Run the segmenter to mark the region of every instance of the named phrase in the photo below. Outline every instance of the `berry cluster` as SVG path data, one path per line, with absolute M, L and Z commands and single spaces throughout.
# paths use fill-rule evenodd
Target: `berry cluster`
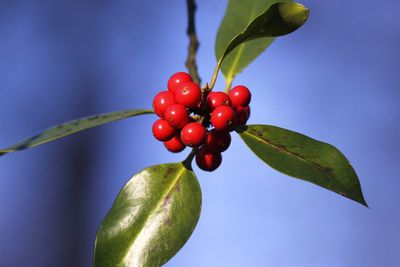
M 165 147 L 171 152 L 176 153 L 181 152 L 187 146 L 197 149 L 196 154 L 196 164 L 203 170 L 208 171 L 212 171 L 218 168 L 222 161 L 221 153 L 229 148 L 231 141 L 230 131 L 232 131 L 236 125 L 245 125 L 250 115 L 250 109 L 249 105 L 251 98 L 251 92 L 244 86 L 237 86 L 231 89 L 228 94 L 221 92 L 210 92 L 207 90 L 202 91 L 197 83 L 195 83 L 190 75 L 184 72 L 178 72 L 171 76 L 168 82 L 168 91 L 161 91 L 153 98 L 153 107 L 154 111 L 160 118 L 154 122 L 152 129 L 153 134 L 156 139 L 163 142 Z

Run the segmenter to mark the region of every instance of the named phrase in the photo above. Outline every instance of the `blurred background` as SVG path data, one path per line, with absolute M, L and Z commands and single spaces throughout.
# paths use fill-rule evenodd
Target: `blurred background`
M 271 124 L 300 132 L 338 147 L 351 161 L 359 176 L 370 209 L 316 186 L 278 173 L 253 156 L 238 137 L 234 136 L 231 149 L 225 153 L 222 166 L 212 174 L 195 169 L 204 193 L 201 219 L 191 238 L 180 252 L 166 266 L 219 267 L 249 266 L 400 267 L 400 214 L 396 207 L 400 201 L 400 184 L 398 168 L 400 156 L 400 71 L 400 26 L 398 22 L 399 1 L 303 1 L 311 10 L 311 15 L 306 25 L 294 34 L 276 40 L 269 49 L 239 76 L 233 84 L 246 84 L 253 92 L 251 123 Z M 49 126 L 82 116 L 131 108 L 150 108 L 153 95 L 166 87 L 167 80 L 174 72 L 183 71 L 188 42 L 185 34 L 187 21 L 185 1 L 122 1 L 0 0 L 0 147 L 4 147 Z M 97 228 L 109 209 L 121 187 L 137 172 L 150 165 L 183 160 L 188 151 L 174 156 L 150 135 L 154 116 L 147 115 L 106 125 L 33 149 L 0 157 L 0 267 L 91 266 L 93 245 Z M 204 82 L 209 81 L 215 64 L 214 47 L 215 36 L 228 1 L 198 0 L 197 29 L 201 44 L 198 56 L 199 70 Z M 222 74 L 215 89 L 223 90 L 224 83 Z

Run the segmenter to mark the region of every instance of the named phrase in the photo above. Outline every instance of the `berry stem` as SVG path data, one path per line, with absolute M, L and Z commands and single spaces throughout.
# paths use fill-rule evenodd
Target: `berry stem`
M 187 58 L 186 62 L 186 66 L 195 83 L 199 84 L 201 83 L 201 79 L 198 73 L 198 70 L 196 60 L 196 54 L 199 46 L 199 42 L 196 34 L 195 21 L 195 14 L 197 6 L 196 5 L 195 0 L 187 0 L 188 23 L 187 34 L 189 38 L 189 49 Z
M 198 149 L 197 148 L 193 148 L 192 150 L 185 160 L 182 162 L 185 167 L 190 170 L 192 169 L 191 164 L 193 160 L 195 155 L 196 155 Z

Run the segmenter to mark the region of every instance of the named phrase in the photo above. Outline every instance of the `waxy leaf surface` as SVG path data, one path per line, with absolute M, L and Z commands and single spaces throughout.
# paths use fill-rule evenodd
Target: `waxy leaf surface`
M 218 31 L 215 48 L 217 61 L 222 64 L 221 68 L 226 78 L 227 83 L 231 83 L 234 77 L 263 52 L 271 43 L 275 37 L 288 34 L 296 30 L 304 24 L 308 18 L 309 10 L 300 4 L 289 1 L 259 0 L 230 0 L 223 20 Z
M 82 131 L 91 128 L 112 122 L 143 114 L 150 114 L 154 112 L 150 110 L 137 109 L 133 110 L 126 110 L 96 115 L 91 116 L 75 120 L 70 121 L 59 125 L 54 126 L 43 131 L 37 134 L 27 138 L 19 142 L 4 149 L 0 149 L 0 156 L 8 153 L 22 150 L 34 147 L 57 139 Z
M 266 125 L 250 125 L 240 135 L 249 148 L 263 161 L 275 169 L 288 175 L 305 180 L 330 190 L 355 201 L 363 205 L 367 206 L 363 196 L 359 180 L 354 170 L 349 162 L 341 152 L 333 146 L 326 143 L 315 140 L 302 134 L 274 126 Z
M 173 163 L 153 166 L 145 169 L 134 176 L 122 189 L 109 212 L 98 230 L 95 248 L 95 267 L 161 266 L 177 253 L 189 238 L 195 227 L 199 218 L 201 209 L 201 190 L 195 174 L 181 163 Z

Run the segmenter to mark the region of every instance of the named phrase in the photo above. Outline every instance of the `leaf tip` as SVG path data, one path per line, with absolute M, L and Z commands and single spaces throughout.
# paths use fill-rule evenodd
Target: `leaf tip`
M 370 208 L 362 195 L 361 196 L 361 197 L 359 201 L 358 202 L 362 205 L 369 209 L 370 209 Z
M 303 5 L 304 10 L 303 11 L 303 15 L 302 13 L 303 17 L 303 21 L 306 22 L 308 20 L 310 13 L 310 9 L 304 6 Z
M 299 28 L 306 22 L 308 18 L 310 13 L 310 9 L 309 9 L 303 5 L 298 3 L 283 3 L 279 6 L 279 10 L 286 23 L 287 23 L 295 30 Z
M 356 176 L 358 183 L 358 187 L 354 196 L 352 199 L 353 200 L 364 206 L 369 209 L 371 209 L 370 208 L 367 203 L 364 197 L 364 195 L 362 191 L 361 185 L 359 181 L 359 178 Z
M 350 196 L 346 194 L 340 193 L 339 194 L 352 200 L 364 206 L 369 209 L 371 209 L 370 208 L 367 203 L 361 190 L 361 187 L 359 187 L 359 191 L 356 193 Z

